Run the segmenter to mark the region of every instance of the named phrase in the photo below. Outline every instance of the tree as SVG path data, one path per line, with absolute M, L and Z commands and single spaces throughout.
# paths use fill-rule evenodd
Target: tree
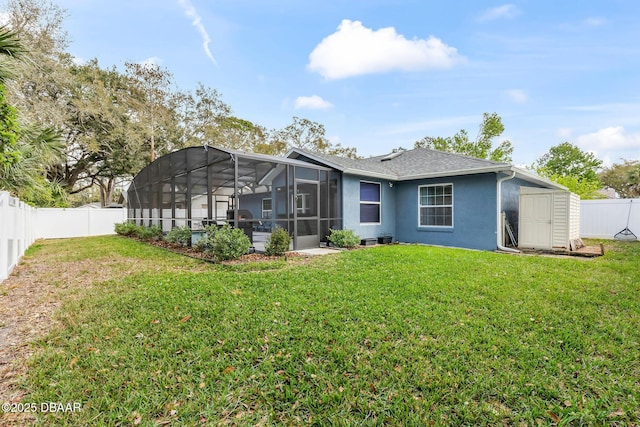
M 67 195 L 62 186 L 57 182 L 48 180 L 46 176 L 46 169 L 50 166 L 59 162 L 64 157 L 64 142 L 58 133 L 50 129 L 45 129 L 32 125 L 25 125 L 20 131 L 19 137 L 15 148 L 19 153 L 20 160 L 10 165 L 4 165 L 0 174 L 0 187 L 8 190 L 13 194 L 29 204 L 42 207 L 67 206 Z
M 143 101 L 144 108 L 139 109 L 143 117 L 148 123 L 149 140 L 150 150 L 150 161 L 153 162 L 156 157 L 156 135 L 158 128 L 158 122 L 165 118 L 161 116 L 167 112 L 166 106 L 170 104 L 170 99 L 172 80 L 172 76 L 170 72 L 156 64 L 148 63 L 137 63 L 125 62 L 126 74 L 139 85 L 140 92 L 143 97 Z
M 139 112 L 135 109 L 141 105 L 141 96 L 137 90 L 136 83 L 113 68 L 104 70 L 94 60 L 84 65 L 75 67 L 73 72 L 75 85 L 71 87 L 71 96 L 68 108 L 68 118 L 67 123 L 73 131 L 74 142 L 71 155 L 82 154 L 84 169 L 78 177 L 85 187 L 74 188 L 75 183 L 67 182 L 70 193 L 76 193 L 94 185 L 99 186 L 101 204 L 106 205 L 112 202 L 116 185 L 119 179 L 131 177 L 147 163 L 146 137 L 147 133 L 145 126 L 136 119 Z
M 0 27 L 0 166 L 10 166 L 20 160 L 20 153 L 16 146 L 18 140 L 19 128 L 16 109 L 8 103 L 5 97 L 5 84 L 9 78 L 13 73 L 13 59 L 19 59 L 24 56 L 25 48 L 23 44 L 15 32 L 4 27 Z
M 269 145 L 273 148 L 272 154 L 283 154 L 292 148 L 300 148 L 315 152 L 352 158 L 357 158 L 357 153 L 355 148 L 349 147 L 344 147 L 340 144 L 333 144 L 325 137 L 325 127 L 321 124 L 304 118 L 294 117 L 291 124 L 280 130 L 272 131 L 269 141 Z
M 640 161 L 636 160 L 625 160 L 624 158 L 622 163 L 613 165 L 603 169 L 599 176 L 600 180 L 604 186 L 614 189 L 622 198 L 631 198 L 640 197 Z
M 533 168 L 538 174 L 566 186 L 573 192 L 577 194 L 584 199 L 598 198 L 598 191 L 602 186 L 597 173 L 602 164 L 601 160 L 597 159 L 593 153 L 585 152 L 581 150 L 576 146 L 568 142 L 564 142 L 556 146 L 552 147 L 534 163 Z
M 448 152 L 456 153 L 478 158 L 508 163 L 512 161 L 511 157 L 513 150 L 510 141 L 504 140 L 493 149 L 493 141 L 504 132 L 504 126 L 501 117 L 496 113 L 484 113 L 482 122 L 479 128 L 475 141 L 470 141 L 466 130 L 461 130 L 452 137 L 425 137 L 414 144 L 414 148 L 428 148 Z
M 62 27 L 67 14 L 66 10 L 49 0 L 8 0 L 5 5 L 6 9 L 5 15 L 8 27 L 15 31 L 32 52 L 38 52 L 53 55 L 64 51 L 68 45 L 68 34 Z
M 21 156 L 17 146 L 19 132 L 19 128 L 17 118 L 17 113 L 14 107 L 8 104 L 5 97 L 5 86 L 0 84 L 0 167 L 9 166 L 20 161 Z
M 541 156 L 534 165 L 534 169 L 541 175 L 546 176 L 575 176 L 580 180 L 598 182 L 597 170 L 601 167 L 602 161 L 596 158 L 593 153 L 585 152 L 581 150 L 576 146 L 568 142 L 565 142 L 550 148 L 548 152 Z
M 40 206 L 51 206 L 65 203 L 65 196 L 57 183 L 48 181 L 45 176 L 46 168 L 60 159 L 63 147 L 58 133 L 51 129 L 28 123 L 27 121 L 20 125 L 18 112 L 6 99 L 5 83 L 16 76 L 17 63 L 13 59 L 22 60 L 25 56 L 26 48 L 17 32 L 0 26 L 0 188 L 7 190 L 27 202 Z

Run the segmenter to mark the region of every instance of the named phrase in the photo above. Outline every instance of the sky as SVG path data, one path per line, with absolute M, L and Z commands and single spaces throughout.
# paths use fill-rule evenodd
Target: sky
M 637 0 L 523 1 L 339 0 L 53 0 L 69 13 L 64 25 L 71 41 L 68 51 L 81 60 L 97 59 L 102 67 L 122 66 L 126 62 L 153 62 L 171 71 L 178 89 L 191 90 L 200 82 L 219 91 L 236 116 L 273 130 L 290 125 L 295 115 L 324 124 L 329 141 L 356 148 L 360 156 L 382 155 L 397 147 L 409 148 L 425 136 L 451 136 L 463 128 L 475 139 L 484 112 L 500 114 L 506 130 L 497 142 L 507 138 L 514 145 L 513 164 L 530 165 L 553 146 L 566 141 L 594 154 L 608 166 L 624 159 L 640 159 L 640 24 L 640 4 Z

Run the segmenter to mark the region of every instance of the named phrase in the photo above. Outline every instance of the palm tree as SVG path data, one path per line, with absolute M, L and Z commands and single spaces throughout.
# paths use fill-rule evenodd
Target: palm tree
M 14 75 L 13 61 L 25 59 L 27 50 L 15 31 L 0 25 L 0 189 L 6 190 L 26 201 L 40 206 L 64 204 L 66 192 L 60 191 L 61 186 L 46 179 L 45 174 L 46 169 L 61 161 L 64 154 L 64 142 L 58 133 L 52 129 L 32 124 L 20 124 L 15 108 L 8 104 L 5 97 L 5 85 Z
M 24 56 L 25 50 L 24 46 L 16 33 L 3 26 L 0 26 L 0 165 L 9 165 L 19 161 L 19 155 L 16 150 L 16 146 L 19 129 L 17 119 L 16 110 L 8 104 L 5 98 L 5 83 L 13 74 L 13 69 L 11 62 Z
M 9 190 L 14 195 L 31 204 L 39 206 L 52 206 L 66 204 L 66 193 L 59 183 L 51 182 L 46 179 L 44 171 L 61 161 L 64 157 L 65 142 L 58 133 L 50 128 L 45 129 L 32 125 L 26 125 L 20 130 L 15 150 L 19 156 L 20 161 L 0 166 L 0 188 Z
M 16 32 L 4 26 L 0 26 L 0 84 L 5 84 L 8 79 L 13 75 L 13 67 L 11 67 L 11 62 L 16 59 L 20 60 L 25 58 L 27 50 L 23 43 L 18 36 Z

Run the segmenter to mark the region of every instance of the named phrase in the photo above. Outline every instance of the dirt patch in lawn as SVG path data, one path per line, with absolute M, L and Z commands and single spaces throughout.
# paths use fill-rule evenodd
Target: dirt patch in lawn
M 34 255 L 26 255 L 8 278 L 0 284 L 0 403 L 14 403 L 22 401 L 26 393 L 19 385 L 19 380 L 26 375 L 27 367 L 26 361 L 34 352 L 31 342 L 45 335 L 58 325 L 53 314 L 63 303 L 81 297 L 96 284 L 137 272 L 156 268 L 151 261 L 142 259 L 133 259 L 111 254 L 107 257 L 96 256 L 90 259 L 78 259 L 71 255 L 73 248 L 63 251 L 47 249 L 60 241 L 54 240 L 36 242 L 42 246 Z M 33 418 L 26 414 L 0 413 L 0 426 L 24 425 Z
M 72 255 L 73 247 L 63 251 L 48 249 L 60 241 L 48 240 L 37 242 L 41 246 L 36 253 L 24 257 L 19 265 L 15 268 L 10 277 L 0 284 L 0 403 L 14 403 L 22 401 L 27 392 L 20 387 L 19 381 L 26 375 L 28 367 L 26 361 L 34 352 L 31 342 L 46 335 L 50 331 L 58 325 L 53 314 L 64 302 L 83 297 L 87 291 L 95 284 L 122 277 L 136 272 L 156 270 L 158 266 L 149 259 L 134 259 L 111 254 L 105 257 L 96 256 L 89 259 L 78 259 Z M 190 248 L 167 244 L 163 242 L 154 242 L 155 245 L 170 251 L 211 262 L 203 253 Z M 27 414 L 0 413 L 0 426 L 24 425 L 33 419 Z M 282 259 L 277 257 L 270 257 L 260 254 L 250 254 L 242 257 L 238 260 L 225 262 L 221 264 L 233 265 Z M 304 263 L 308 257 L 296 253 L 288 255 L 289 259 L 296 260 L 289 265 Z M 195 268 L 206 269 L 208 265 L 204 263 Z M 188 270 L 193 271 L 194 266 L 190 265 Z

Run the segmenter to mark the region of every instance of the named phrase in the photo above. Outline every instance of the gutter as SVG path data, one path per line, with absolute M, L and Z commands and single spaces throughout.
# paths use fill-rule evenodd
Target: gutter
M 497 246 L 498 250 L 504 251 L 512 253 L 520 253 L 519 250 L 503 246 L 502 243 L 503 228 L 501 222 L 501 190 L 503 182 L 515 178 L 516 174 L 515 170 L 511 169 L 511 175 L 497 179 L 497 184 L 497 213 L 496 217 L 497 227 Z

